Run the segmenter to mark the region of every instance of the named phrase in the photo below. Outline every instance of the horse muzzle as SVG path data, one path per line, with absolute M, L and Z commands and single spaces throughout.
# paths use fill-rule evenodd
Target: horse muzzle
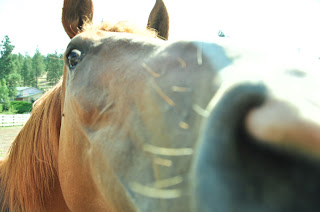
M 235 85 L 226 87 L 217 93 L 208 106 L 209 115 L 203 126 L 202 132 L 196 147 L 195 157 L 192 167 L 192 181 L 191 192 L 193 196 L 193 211 L 207 212 L 212 211 L 226 212 L 237 211 L 253 212 L 260 211 L 317 211 L 320 207 L 319 197 L 320 193 L 320 168 L 319 164 L 320 148 L 320 125 L 315 113 L 311 115 L 305 112 L 312 108 L 319 113 L 318 108 L 314 103 L 308 101 L 306 96 L 302 99 L 303 103 L 295 102 L 286 96 L 275 95 L 274 89 L 270 89 L 266 83 L 239 83 Z

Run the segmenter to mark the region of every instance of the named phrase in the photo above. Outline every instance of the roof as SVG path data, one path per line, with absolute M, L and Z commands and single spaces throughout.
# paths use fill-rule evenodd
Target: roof
M 17 91 L 18 91 L 16 97 L 17 98 L 24 98 L 32 96 L 39 94 L 43 94 L 45 92 L 41 90 L 33 87 L 16 87 Z
M 29 88 L 31 87 L 16 87 L 16 90 L 19 91 L 24 90 Z

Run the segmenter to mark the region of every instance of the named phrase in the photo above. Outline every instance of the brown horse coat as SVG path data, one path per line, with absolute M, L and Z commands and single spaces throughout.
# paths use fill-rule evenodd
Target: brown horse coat
M 155 30 L 139 30 L 125 23 L 92 25 L 93 7 L 91 1 L 65 0 L 62 21 L 65 29 L 71 40 L 65 52 L 65 63 L 62 81 L 49 91 L 35 104 L 30 118 L 13 143 L 7 158 L 0 164 L 0 201 L 3 211 L 153 211 L 250 211 L 315 211 L 319 209 L 320 177 L 319 159 L 320 151 L 320 130 L 317 73 L 308 67 L 290 66 L 293 61 L 277 63 L 276 58 L 247 51 L 239 47 L 221 42 L 214 43 L 190 41 L 164 41 L 155 37 L 168 38 L 168 16 L 163 1 L 157 0 L 148 22 L 148 27 Z

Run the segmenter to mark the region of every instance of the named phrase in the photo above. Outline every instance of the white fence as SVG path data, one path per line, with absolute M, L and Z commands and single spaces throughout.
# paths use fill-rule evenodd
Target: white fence
M 29 118 L 30 116 L 30 114 L 20 114 L 10 115 L 0 114 L 0 127 L 15 126 L 20 126 L 25 124 Z

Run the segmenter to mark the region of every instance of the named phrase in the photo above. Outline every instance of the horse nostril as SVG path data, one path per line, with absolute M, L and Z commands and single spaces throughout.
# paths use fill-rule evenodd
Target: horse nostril
M 251 109 L 262 104 L 265 98 L 267 90 L 263 84 L 240 84 L 221 91 L 215 96 L 209 104 L 210 114 L 204 126 L 203 131 L 197 144 L 197 148 L 193 168 L 194 184 L 193 186 L 196 199 L 194 204 L 198 211 L 229 211 L 227 204 L 218 204 L 220 200 L 229 199 L 231 190 L 225 189 L 223 183 L 220 178 L 221 170 L 233 167 L 235 171 L 240 168 L 239 159 L 239 148 L 241 148 L 242 142 L 241 137 L 246 137 L 243 125 L 246 115 Z M 233 178 L 237 176 L 232 174 L 224 177 Z
M 245 126 L 244 124 L 247 116 L 251 110 L 262 105 L 265 100 L 267 93 L 266 87 L 262 84 L 242 84 L 231 87 L 218 92 L 215 96 L 210 102 L 207 110 L 211 112 L 206 122 L 201 136 L 202 136 L 200 143 L 198 146 L 202 148 L 204 146 L 209 145 L 208 148 L 203 149 L 210 149 L 209 146 L 213 144 L 215 140 L 219 140 L 220 136 L 225 136 L 225 135 L 233 137 L 245 136 L 246 132 Z
M 260 211 L 317 211 L 320 206 L 318 199 L 320 192 L 320 169 L 319 165 L 287 152 L 277 146 L 279 143 L 286 147 L 288 140 L 293 140 L 293 147 L 297 149 L 304 149 L 303 153 L 310 152 L 315 142 L 320 140 L 320 125 L 316 121 L 312 122 L 300 119 L 288 104 L 272 100 L 267 96 L 271 95 L 263 84 L 241 84 L 229 88 L 212 100 L 210 114 L 205 124 L 197 145 L 192 170 L 192 190 L 195 211 L 243 211 L 247 212 Z M 306 138 L 310 143 L 308 148 L 302 148 Z M 288 137 L 283 138 L 282 132 Z M 279 134 L 274 136 L 273 132 Z
M 305 101 L 302 107 L 296 102 L 292 102 L 269 97 L 263 105 L 250 111 L 245 120 L 246 129 L 256 140 L 274 147 L 283 150 L 293 153 L 297 153 L 303 156 L 319 160 L 320 158 L 320 121 L 317 115 L 317 111 L 309 108 L 312 107 L 318 107 L 315 109 L 319 110 L 318 106 L 314 106 L 312 103 Z M 316 113 L 305 113 L 305 111 L 313 111 Z

